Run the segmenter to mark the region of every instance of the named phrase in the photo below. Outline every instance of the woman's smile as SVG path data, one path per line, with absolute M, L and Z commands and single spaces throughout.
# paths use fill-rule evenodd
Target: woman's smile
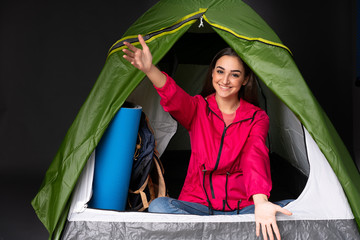
M 221 89 L 226 90 L 230 89 L 231 87 L 230 86 L 226 86 L 224 85 L 218 84 Z

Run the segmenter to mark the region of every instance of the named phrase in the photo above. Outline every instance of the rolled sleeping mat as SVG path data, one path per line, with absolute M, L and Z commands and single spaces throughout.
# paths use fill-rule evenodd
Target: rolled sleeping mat
M 93 195 L 89 205 L 92 208 L 114 210 L 122 211 L 125 210 L 132 168 L 133 158 L 135 150 L 142 108 L 139 106 L 126 107 L 125 104 L 117 113 L 109 125 L 98 145 L 95 152 L 95 165 L 93 185 Z

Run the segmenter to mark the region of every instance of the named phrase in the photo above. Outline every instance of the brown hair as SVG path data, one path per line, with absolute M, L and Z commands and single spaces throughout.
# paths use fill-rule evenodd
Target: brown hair
M 232 48 L 225 48 L 217 53 L 210 64 L 205 80 L 204 86 L 201 93 L 200 93 L 204 98 L 211 94 L 215 92 L 212 81 L 212 72 L 216 65 L 216 63 L 221 57 L 225 56 L 233 56 L 237 57 L 244 67 L 245 71 L 245 77 L 248 77 L 248 81 L 246 85 L 242 86 L 238 94 L 239 99 L 242 98 L 248 102 L 258 106 L 258 99 L 257 92 L 258 94 L 257 84 L 255 80 L 255 75 L 251 69 L 247 65 L 238 55 Z

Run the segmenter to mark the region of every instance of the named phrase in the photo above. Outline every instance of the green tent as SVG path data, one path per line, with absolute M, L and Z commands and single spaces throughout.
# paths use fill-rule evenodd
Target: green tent
M 278 100 L 268 101 L 268 104 L 273 103 L 283 104 L 299 122 L 314 141 L 330 165 L 344 191 L 358 226 L 360 226 L 360 184 L 360 176 L 347 150 L 330 121 L 310 91 L 293 60 L 290 50 L 282 44 L 279 38 L 273 31 L 251 8 L 241 1 L 219 0 L 188 0 L 168 1 L 164 0 L 155 5 L 134 23 L 126 32 L 123 37 L 110 48 L 106 62 L 94 86 L 66 135 L 57 154 L 47 172 L 41 188 L 32 203 L 37 215 L 48 230 L 51 238 L 58 239 L 65 225 L 71 202 L 71 195 L 80 175 L 90 156 L 96 147 L 112 119 L 124 102 L 146 76 L 125 61 L 122 56 L 123 40 L 138 46 L 137 34 L 142 34 L 153 54 L 154 64 L 166 64 L 166 60 L 174 49 L 183 49 L 177 52 L 177 57 L 181 59 L 188 58 L 191 65 L 192 56 L 197 56 L 199 62 L 203 62 L 207 55 L 211 55 L 217 51 L 221 45 L 228 45 L 234 49 L 252 69 L 258 77 L 260 87 L 264 89 L 262 93 Z M 201 41 L 196 41 L 198 36 L 203 36 Z M 305 175 L 311 176 L 311 167 L 309 172 Z M 277 141 L 275 136 L 272 142 Z

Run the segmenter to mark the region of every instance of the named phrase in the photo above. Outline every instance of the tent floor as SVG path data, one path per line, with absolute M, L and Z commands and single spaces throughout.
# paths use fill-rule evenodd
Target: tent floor
M 72 221 L 67 223 L 62 238 L 65 240 L 70 239 L 74 240 L 91 239 L 227 239 L 243 239 L 254 240 L 259 239 L 255 233 L 255 222 L 195 222 L 176 222 L 178 223 L 170 222 L 113 222 L 91 221 Z M 279 230 L 283 239 L 287 240 L 298 239 L 349 239 L 360 240 L 360 235 L 356 228 L 356 224 L 354 220 L 318 220 L 314 221 L 308 220 L 299 220 L 297 221 L 278 221 Z

